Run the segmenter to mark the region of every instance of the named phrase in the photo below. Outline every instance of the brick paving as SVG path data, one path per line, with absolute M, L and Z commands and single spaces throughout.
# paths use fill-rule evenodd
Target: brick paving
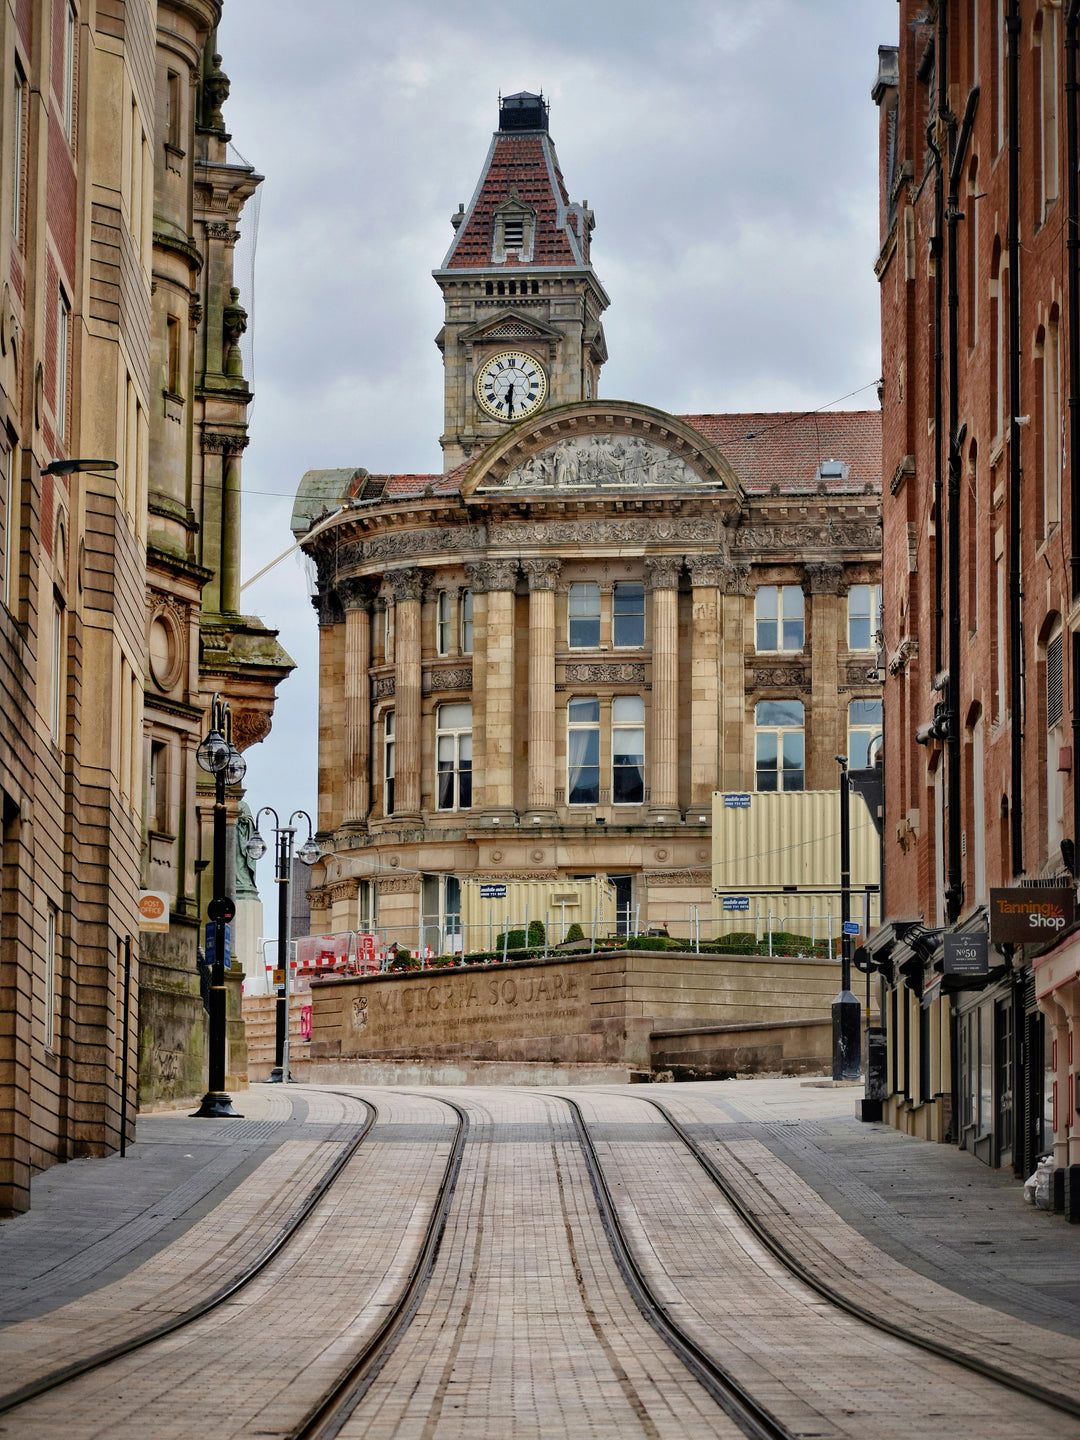
M 341 1433 L 346 1436 L 471 1440 L 535 1437 L 734 1436 L 738 1431 L 639 1314 L 611 1256 L 569 1110 L 556 1093 L 508 1089 L 400 1091 L 261 1086 L 244 1095 L 243 1122 L 195 1122 L 174 1114 L 139 1117 L 139 1142 L 126 1159 L 76 1163 L 38 1177 L 31 1214 L 0 1225 L 0 1296 L 5 1390 L 180 1310 L 219 1287 L 284 1223 L 363 1118 L 365 1094 L 379 1107 L 380 1121 L 295 1243 L 223 1309 L 99 1373 L 0 1417 L 0 1436 L 233 1439 L 287 1435 L 399 1295 L 422 1241 L 456 1125 L 440 1096 L 459 1100 L 472 1117 L 458 1186 L 429 1287 L 411 1324 Z M 853 1119 L 853 1092 L 777 1080 L 652 1087 L 597 1087 L 568 1092 L 580 1101 L 638 1260 L 677 1319 L 802 1437 L 1080 1436 L 1080 1423 L 861 1326 L 792 1279 L 735 1220 L 721 1195 L 645 1098 L 668 1104 L 769 1223 L 781 1228 L 807 1264 L 908 1321 L 1080 1390 L 1080 1229 L 1023 1205 L 1016 1183 L 950 1148 L 924 1144 Z
M 372 1333 L 401 1290 L 422 1240 L 456 1127 L 454 1114 L 434 1100 L 381 1094 L 377 1103 L 392 1132 L 383 1137 L 378 1124 L 289 1247 L 226 1305 L 180 1331 L 0 1417 L 0 1434 L 34 1437 L 146 1437 L 227 1436 L 285 1434 L 297 1424 Z M 17 1366 L 25 1354 L 38 1358 L 51 1343 L 55 1355 L 63 1333 L 76 1327 L 100 1331 L 111 1309 L 129 1321 L 161 1312 L 167 1302 L 152 1287 L 164 1268 L 180 1288 L 190 1264 L 192 1246 L 176 1241 L 152 1261 L 99 1293 L 4 1331 L 5 1352 Z M 295 1168 L 297 1142 L 285 1142 L 275 1154 Z M 230 1196 L 231 1209 L 239 1215 L 244 1182 Z M 309 1155 L 306 1175 L 321 1169 Z
M 635 1253 L 650 1282 L 698 1343 L 765 1401 L 776 1416 L 795 1433 L 935 1439 L 943 1433 L 1011 1437 L 1029 1432 L 1080 1436 L 1080 1423 L 868 1327 L 830 1305 L 788 1273 L 748 1231 L 675 1134 L 649 1104 L 627 1096 L 592 1096 L 577 1093 Z M 877 1254 L 892 1270 L 874 1280 L 874 1250 L 802 1186 L 802 1208 L 773 1206 L 771 1214 L 783 1239 L 816 1255 L 814 1227 L 834 1245 L 827 1251 L 835 1263 L 852 1237 L 861 1243 L 861 1273 L 871 1277 L 856 1296 L 873 1309 L 906 1309 L 918 1329 L 938 1306 L 943 1312 L 942 1337 L 948 1339 L 960 1311 L 968 1320 L 974 1349 L 994 1354 L 1023 1328 L 999 1312 L 977 1307 Z M 755 1198 L 762 1206 L 771 1199 L 770 1186 L 787 1199 L 798 1180 L 763 1146 L 753 1145 L 753 1161 L 759 1168 Z M 1080 1344 L 1038 1330 L 1037 1339 L 1055 1341 L 1051 1360 L 1027 1367 L 1036 1379 L 1056 1381 L 1056 1363 L 1080 1359 Z M 643 1127 L 652 1123 L 652 1141 L 642 1138 Z M 845 1290 L 857 1279 L 854 1270 L 845 1276 Z

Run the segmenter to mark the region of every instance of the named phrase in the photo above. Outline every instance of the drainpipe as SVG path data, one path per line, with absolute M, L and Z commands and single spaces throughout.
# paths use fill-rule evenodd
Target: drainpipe
M 1011 786 L 1010 818 L 1013 877 L 1021 875 L 1024 871 L 1022 808 L 1023 778 L 1023 689 L 1021 555 L 1020 374 L 1019 247 L 1019 49 L 1021 29 L 1018 0 L 1009 0 L 1006 28 L 1008 35 L 1009 206 L 1008 237 L 1009 277 L 1009 394 L 1010 498 L 1009 502 L 1010 630 Z
M 950 162 L 948 203 L 947 207 L 948 325 L 949 451 L 948 466 L 948 669 L 947 796 L 948 800 L 946 918 L 950 926 L 958 920 L 962 909 L 963 885 L 961 846 L 961 702 L 960 679 L 961 651 L 961 560 L 960 537 L 961 486 L 961 448 L 964 432 L 958 432 L 958 322 L 957 223 L 964 216 L 957 207 L 961 174 L 979 97 L 979 87 L 975 85 L 969 93 L 958 140 L 954 115 L 948 115 Z
M 935 261 L 934 300 L 934 435 L 935 443 L 934 466 L 935 555 L 934 668 L 935 677 L 941 674 L 943 667 L 944 600 L 942 587 L 944 531 L 943 514 L 943 417 L 942 413 L 943 369 L 943 334 L 942 315 L 943 295 L 942 244 L 944 205 L 944 164 L 933 125 L 927 128 L 927 143 L 934 155 L 936 163 L 934 214 L 934 232 L 930 242 L 930 252 Z M 935 62 L 938 84 L 937 119 L 947 114 L 947 85 L 945 71 L 945 58 L 947 51 L 947 4 L 940 4 L 938 34 L 935 41 Z
M 1070 562 L 1072 599 L 1080 599 L 1080 183 L 1077 176 L 1080 157 L 1077 129 L 1078 80 L 1077 75 L 1077 51 L 1080 40 L 1080 0 L 1070 0 L 1065 19 L 1067 142 L 1067 269 L 1069 360 L 1069 440 L 1071 551 Z M 1080 781 L 1075 768 L 1080 752 L 1080 683 L 1077 673 L 1077 662 L 1080 657 L 1080 635 L 1072 635 L 1073 691 L 1072 721 L 1074 766 L 1073 777 L 1073 844 L 1080 846 Z

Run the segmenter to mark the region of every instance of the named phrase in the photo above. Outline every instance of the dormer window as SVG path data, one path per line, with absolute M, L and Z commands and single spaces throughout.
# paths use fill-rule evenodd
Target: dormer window
M 850 467 L 844 462 L 831 459 L 820 461 L 815 478 L 818 481 L 846 481 L 850 473 Z
M 532 259 L 536 214 L 533 208 L 521 199 L 516 189 L 512 187 L 506 197 L 494 211 L 493 263 L 500 264 L 511 258 L 527 262 Z

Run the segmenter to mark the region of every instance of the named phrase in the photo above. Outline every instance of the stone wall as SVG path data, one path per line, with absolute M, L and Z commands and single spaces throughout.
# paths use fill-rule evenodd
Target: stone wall
M 751 1025 L 814 1020 L 827 1016 L 839 982 L 836 962 L 790 958 L 708 956 L 674 952 L 615 951 L 605 954 L 360 978 L 331 977 L 312 984 L 311 1079 L 343 1078 L 351 1061 L 356 1070 L 390 1066 L 452 1067 L 477 1079 L 493 1064 L 504 1079 L 509 1066 L 519 1078 L 528 1078 L 529 1067 L 586 1074 L 601 1066 L 604 1079 L 649 1075 L 653 1067 L 651 1033 L 683 1026 Z

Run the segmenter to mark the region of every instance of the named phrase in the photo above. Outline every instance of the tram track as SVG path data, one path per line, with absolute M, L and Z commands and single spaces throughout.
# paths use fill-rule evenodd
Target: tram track
M 344 1169 L 355 1156 L 378 1119 L 377 1108 L 369 1102 L 360 1100 L 368 1113 L 357 1132 L 311 1188 L 277 1233 L 244 1269 L 227 1282 L 179 1314 L 150 1326 L 137 1334 L 103 1348 L 0 1395 L 0 1417 L 5 1414 L 78 1378 L 98 1370 L 183 1329 L 227 1303 L 254 1280 L 285 1249 L 330 1190 Z
M 895 1321 L 865 1305 L 826 1280 L 802 1260 L 774 1229 L 765 1223 L 712 1158 L 662 1102 L 635 1096 L 659 1113 L 742 1221 L 759 1241 L 788 1272 L 830 1303 L 856 1319 L 938 1358 L 958 1365 L 969 1371 L 1070 1416 L 1080 1418 L 1080 1400 L 955 1346 L 951 1346 Z

